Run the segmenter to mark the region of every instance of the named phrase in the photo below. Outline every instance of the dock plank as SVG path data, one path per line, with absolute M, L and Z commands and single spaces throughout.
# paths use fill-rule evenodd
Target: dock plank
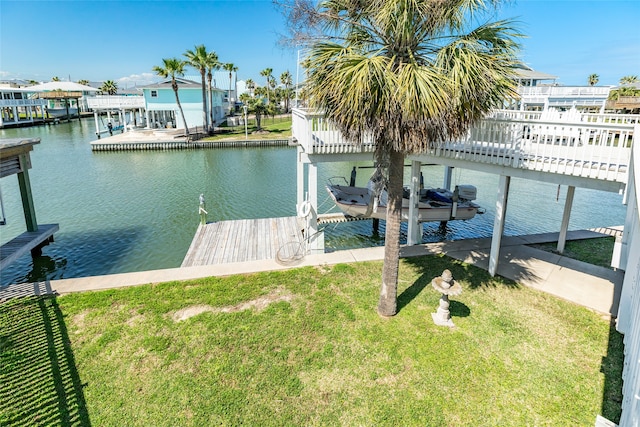
M 43 224 L 38 226 L 38 230 L 33 232 L 28 231 L 21 234 L 0 247 L 0 269 L 3 269 L 33 249 L 53 241 L 53 234 L 60 229 L 58 224 Z
M 221 264 L 228 263 L 269 259 L 275 259 L 279 250 L 281 256 L 290 256 L 294 254 L 302 237 L 297 217 L 282 217 L 280 218 L 264 218 L 214 222 L 199 226 L 182 263 L 183 267 L 192 266 Z

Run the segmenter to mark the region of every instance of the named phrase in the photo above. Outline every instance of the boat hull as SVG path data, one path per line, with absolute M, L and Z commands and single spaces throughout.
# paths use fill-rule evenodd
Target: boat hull
M 371 199 L 368 188 L 343 186 L 337 185 L 330 185 L 326 187 L 329 194 L 335 203 L 346 215 L 361 218 L 365 218 L 386 219 L 386 205 L 382 202 L 376 207 Z M 459 220 L 467 220 L 473 218 L 478 212 L 479 205 L 466 201 L 455 204 L 447 203 L 438 203 L 430 201 L 426 201 L 418 203 L 418 222 L 444 221 Z M 402 217 L 402 221 L 409 221 L 409 200 L 403 197 Z

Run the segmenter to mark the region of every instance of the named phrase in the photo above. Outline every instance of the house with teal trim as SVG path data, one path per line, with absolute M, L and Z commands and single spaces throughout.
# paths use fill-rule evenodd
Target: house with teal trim
M 185 128 L 176 100 L 175 94 L 172 87 L 170 78 L 157 83 L 141 87 L 145 102 L 147 128 Z M 189 128 L 202 127 L 203 123 L 202 89 L 201 82 L 177 77 L 178 91 L 179 100 L 186 120 L 186 124 Z M 214 122 L 218 123 L 224 119 L 223 100 L 226 92 L 215 87 L 212 90 L 212 107 Z

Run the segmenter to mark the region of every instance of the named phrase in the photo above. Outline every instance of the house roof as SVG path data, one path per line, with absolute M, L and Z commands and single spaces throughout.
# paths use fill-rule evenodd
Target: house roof
M 516 69 L 516 74 L 522 79 L 526 80 L 530 79 L 535 80 L 555 80 L 559 77 L 552 75 L 533 70 L 529 67 L 524 67 Z
M 79 84 L 74 82 L 56 81 L 49 82 L 28 87 L 33 91 L 53 91 L 57 90 L 68 91 L 76 91 L 95 92 L 99 91 L 96 88 L 89 86 Z
M 196 89 L 201 90 L 202 86 L 198 75 L 198 81 L 194 81 L 190 75 L 184 78 L 180 77 L 176 77 L 179 88 L 184 89 Z M 148 85 L 142 86 L 138 86 L 138 89 L 172 89 L 171 79 L 169 78 L 159 82 Z M 214 87 L 213 90 L 221 90 L 220 88 Z

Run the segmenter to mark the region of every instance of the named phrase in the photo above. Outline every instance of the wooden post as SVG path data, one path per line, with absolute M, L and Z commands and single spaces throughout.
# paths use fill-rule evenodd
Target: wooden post
M 24 153 L 19 155 L 20 172 L 17 173 L 24 213 L 27 231 L 33 232 L 38 230 L 38 227 L 35 213 L 35 209 L 29 180 L 28 169 L 30 167 L 30 163 L 28 153 Z
M 356 175 L 357 177 L 356 167 L 354 166 L 351 172 L 350 181 L 349 187 L 354 187 L 356 182 Z

